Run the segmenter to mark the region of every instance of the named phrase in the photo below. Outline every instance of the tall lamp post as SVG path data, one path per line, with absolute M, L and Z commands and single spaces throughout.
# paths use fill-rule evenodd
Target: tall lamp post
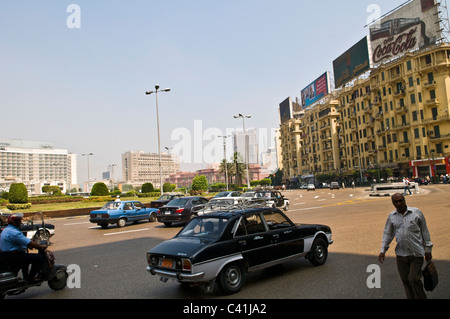
M 247 186 L 249 190 L 250 188 L 249 172 L 248 157 L 248 144 L 246 131 L 245 124 L 245 118 L 251 118 L 251 116 L 249 115 L 245 115 L 239 114 L 236 116 L 233 117 L 236 118 L 242 118 L 243 122 L 244 138 L 245 156 L 246 168 L 247 182 Z
M 87 188 L 89 189 L 87 189 L 89 193 L 90 183 L 90 176 L 89 161 L 89 156 L 92 156 L 93 155 L 92 151 L 91 153 L 86 153 L 81 155 L 84 156 L 88 157 L 87 158 L 87 162 L 88 176 L 88 186 Z
M 155 86 L 155 91 L 147 91 L 146 94 L 147 95 L 155 94 L 156 100 L 157 123 L 157 125 L 158 143 L 159 163 L 160 185 L 160 190 L 161 196 L 163 193 L 162 175 L 161 160 L 160 137 L 159 117 L 158 100 L 158 92 L 169 92 L 170 88 L 159 90 L 160 87 L 157 83 Z
M 228 135 L 224 136 L 218 136 L 219 138 L 223 138 L 224 152 L 224 161 L 225 171 L 226 187 L 227 192 L 229 187 L 228 184 L 228 176 L 227 169 L 226 152 L 226 138 L 228 138 L 232 135 Z

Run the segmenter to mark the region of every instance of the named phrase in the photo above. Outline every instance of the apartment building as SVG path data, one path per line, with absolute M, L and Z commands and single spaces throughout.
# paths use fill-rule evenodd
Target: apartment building
M 53 143 L 36 141 L 18 140 L 0 139 L 0 188 L 3 190 L 8 190 L 11 183 L 17 182 L 24 183 L 27 187 L 29 193 L 33 195 L 42 193 L 42 186 L 47 185 L 58 185 L 63 192 L 69 191 L 71 187 L 77 184 L 76 154 L 72 154 L 64 149 L 55 149 Z
M 298 176 L 306 176 L 316 174 L 353 174 L 358 171 L 363 175 L 367 170 L 391 168 L 395 176 L 437 176 L 450 173 L 450 47 L 447 43 L 406 54 L 402 57 L 373 69 L 366 78 L 356 80 L 350 85 L 332 93 L 318 103 L 300 113 L 294 115 L 292 119 L 280 125 L 281 156 L 283 169 L 286 180 Z
M 123 178 L 127 184 L 130 184 L 134 186 L 140 186 L 145 183 L 149 182 L 153 184 L 155 188 L 160 188 L 160 171 L 159 167 L 160 159 L 159 154 L 155 153 L 146 153 L 142 151 L 136 152 L 128 151 L 122 155 L 122 168 Z M 163 153 L 161 155 L 161 167 L 162 183 L 169 182 L 169 176 L 179 171 L 179 167 L 180 167 L 178 155 Z

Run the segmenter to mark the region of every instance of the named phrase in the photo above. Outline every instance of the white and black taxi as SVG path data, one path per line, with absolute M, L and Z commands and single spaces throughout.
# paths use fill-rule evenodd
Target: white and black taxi
M 195 217 L 173 238 L 161 243 L 147 252 L 148 271 L 153 275 L 159 275 L 164 283 L 169 279 L 174 279 L 180 282 L 194 285 L 205 284 L 210 291 L 216 281 L 223 293 L 230 294 L 239 292 L 245 283 L 246 273 L 268 267 L 298 258 L 305 257 L 315 266 L 323 265 L 326 261 L 328 256 L 328 247 L 332 242 L 332 233 L 330 227 L 323 225 L 294 224 L 283 212 L 276 208 L 264 207 L 215 212 Z

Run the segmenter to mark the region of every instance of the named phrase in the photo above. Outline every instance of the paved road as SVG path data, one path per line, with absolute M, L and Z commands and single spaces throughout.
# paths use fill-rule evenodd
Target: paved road
M 105 230 L 89 222 L 87 217 L 48 220 L 57 227 L 51 248 L 55 253 L 58 262 L 68 265 L 75 264 L 81 267 L 81 287 L 54 292 L 45 284 L 18 296 L 6 298 L 87 299 L 100 299 L 107 298 L 120 299 L 141 298 L 158 299 L 201 299 L 205 298 L 224 299 L 263 299 L 368 298 L 405 298 L 396 268 L 393 249 L 388 252 L 386 262 L 381 265 L 381 288 L 368 289 L 366 281 L 370 274 L 367 269 L 371 264 L 379 265 L 377 258 L 381 242 L 382 231 L 388 214 L 393 208 L 389 197 L 370 197 L 364 189 L 318 190 L 311 192 L 300 190 L 285 192 L 291 203 L 288 215 L 296 223 L 323 223 L 332 227 L 334 244 L 329 247 L 329 259 L 323 267 L 312 267 L 307 260 L 299 260 L 248 275 L 246 284 L 240 293 L 230 296 L 224 296 L 217 289 L 211 294 L 206 294 L 202 287 L 187 288 L 174 281 L 161 282 L 158 277 L 149 275 L 145 269 L 146 263 L 145 252 L 158 243 L 175 235 L 181 227 L 166 227 L 158 223 L 143 222 L 122 228 L 111 226 Z M 433 256 L 440 274 L 440 282 L 438 288 L 427 296 L 435 299 L 450 298 L 450 237 L 448 230 L 450 223 L 450 204 L 448 200 L 450 185 L 423 186 L 423 193 L 407 197 L 407 205 L 420 207 L 426 216 L 434 245 Z

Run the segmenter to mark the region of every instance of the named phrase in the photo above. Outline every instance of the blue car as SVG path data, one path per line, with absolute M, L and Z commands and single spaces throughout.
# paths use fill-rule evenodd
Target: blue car
M 146 208 L 140 201 L 110 201 L 103 206 L 100 210 L 91 211 L 90 216 L 90 222 L 98 224 L 103 228 L 107 228 L 109 224 L 117 224 L 118 227 L 124 227 L 126 223 L 131 221 L 135 222 L 146 219 L 152 222 L 156 221 L 157 211 L 159 210 L 152 208 Z

